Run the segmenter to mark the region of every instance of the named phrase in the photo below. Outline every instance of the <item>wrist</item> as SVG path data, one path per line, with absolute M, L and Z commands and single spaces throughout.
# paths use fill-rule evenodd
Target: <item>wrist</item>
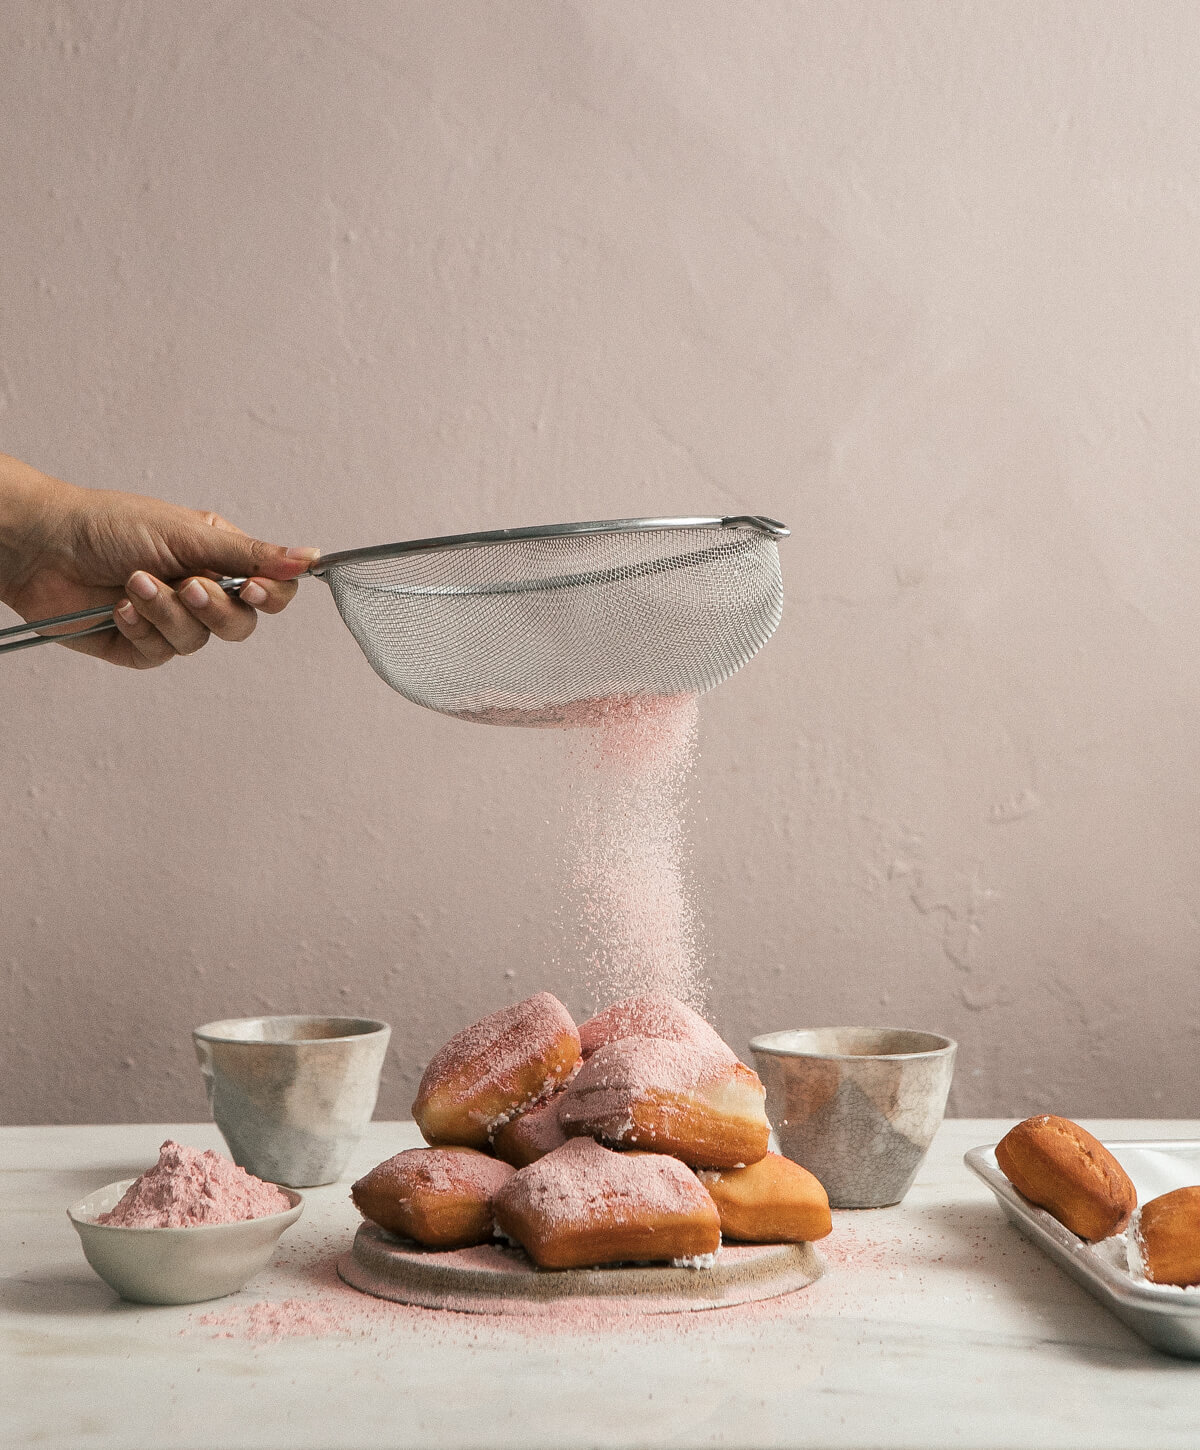
M 71 486 L 13 458 L 0 454 L 0 601 L 9 604 L 44 557 L 46 544 L 53 536 L 54 530 L 48 525 L 52 515 L 62 508 Z

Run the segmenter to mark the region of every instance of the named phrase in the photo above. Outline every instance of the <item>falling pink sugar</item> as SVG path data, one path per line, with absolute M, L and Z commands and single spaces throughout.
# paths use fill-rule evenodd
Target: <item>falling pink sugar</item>
M 698 959 L 695 914 L 686 871 L 685 792 L 696 754 L 698 709 L 695 695 L 619 697 L 580 706 L 569 724 L 591 726 L 571 733 L 568 744 L 573 802 L 566 856 L 568 886 L 586 985 L 599 1001 L 653 991 L 669 993 L 696 1009 L 703 1005 L 706 987 Z
M 212 1150 L 199 1151 L 168 1140 L 161 1145 L 158 1163 L 134 1181 L 113 1209 L 97 1217 L 98 1224 L 139 1228 L 182 1228 L 232 1223 L 284 1212 L 293 1207 L 290 1198 L 274 1185 L 255 1177 Z
M 665 991 L 700 1009 L 707 989 L 698 959 L 695 915 L 685 868 L 684 795 L 696 754 L 697 696 L 616 695 L 565 702 L 490 699 L 452 713 L 476 723 L 556 729 L 570 733 L 568 753 L 572 769 L 573 820 L 566 854 L 572 925 L 582 959 L 585 984 L 598 1001 L 648 990 Z

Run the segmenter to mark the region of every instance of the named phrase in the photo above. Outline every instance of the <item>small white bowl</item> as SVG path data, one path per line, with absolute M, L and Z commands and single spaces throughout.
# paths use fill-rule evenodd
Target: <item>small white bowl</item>
M 188 1304 L 221 1297 L 236 1291 L 269 1262 L 281 1234 L 299 1218 L 304 1207 L 301 1193 L 282 1187 L 293 1205 L 284 1212 L 232 1223 L 180 1228 L 138 1228 L 96 1223 L 96 1218 L 114 1207 L 134 1180 L 129 1179 L 100 1188 L 68 1209 L 68 1216 L 79 1235 L 86 1258 L 94 1271 L 125 1299 L 148 1304 Z

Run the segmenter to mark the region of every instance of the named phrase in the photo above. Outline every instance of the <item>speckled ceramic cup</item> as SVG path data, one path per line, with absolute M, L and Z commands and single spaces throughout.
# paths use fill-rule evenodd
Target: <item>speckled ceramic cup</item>
M 193 1038 L 214 1119 L 223 1134 L 235 1162 L 261 1178 L 298 1188 L 336 1182 L 374 1111 L 390 1026 L 370 1019 L 315 1016 L 278 1016 L 216 1021 L 194 1029 Z
M 812 1171 L 826 1189 L 832 1207 L 880 1207 L 900 1202 L 908 1190 L 942 1119 L 952 1078 L 957 1044 L 952 1039 L 928 1032 L 888 1028 L 840 1027 L 772 1032 L 753 1039 L 750 1046 L 767 1093 L 767 1108 L 782 1154 Z

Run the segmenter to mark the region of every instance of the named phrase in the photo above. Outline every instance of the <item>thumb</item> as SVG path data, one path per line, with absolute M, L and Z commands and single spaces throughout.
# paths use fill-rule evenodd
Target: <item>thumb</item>
M 291 580 L 306 572 L 321 555 L 317 548 L 277 545 L 253 538 L 215 514 L 205 514 L 196 523 L 184 525 L 170 541 L 171 549 L 181 567 L 181 573 L 217 572 L 225 576 L 258 576 L 276 580 Z

